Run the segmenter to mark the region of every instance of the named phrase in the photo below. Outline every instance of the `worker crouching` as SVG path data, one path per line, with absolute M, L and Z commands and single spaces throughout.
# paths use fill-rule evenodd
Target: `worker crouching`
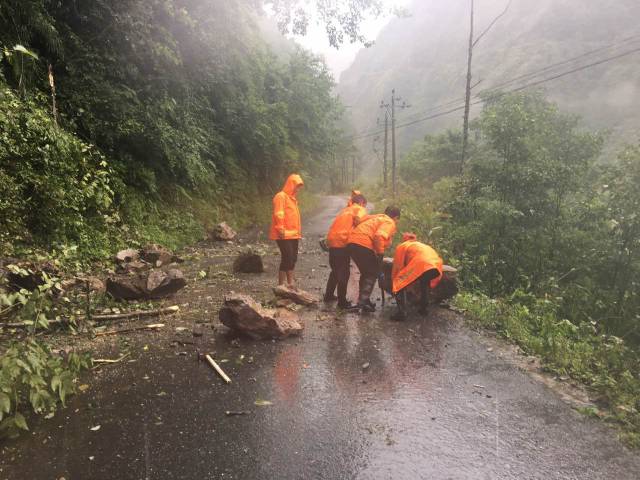
M 383 214 L 369 216 L 356 227 L 350 234 L 347 247 L 350 258 L 354 260 L 360 272 L 358 307 L 365 312 L 375 312 L 375 305 L 371 302 L 370 297 L 379 275 L 384 253 L 391 245 L 397 229 L 396 223 L 400 216 L 400 209 L 396 207 L 388 207 Z
M 339 213 L 330 227 L 327 237 L 327 242 L 329 249 L 329 261 L 331 270 L 327 284 L 324 298 L 326 302 L 335 300 L 334 292 L 337 286 L 338 307 L 344 309 L 352 308 L 352 304 L 346 300 L 347 287 L 350 275 L 350 258 L 347 246 L 352 230 L 360 224 L 367 214 L 365 207 L 367 203 L 364 196 L 358 194 L 352 196 L 348 206 Z
M 407 314 L 409 290 L 416 286 L 420 288 L 420 313 L 426 314 L 428 306 L 428 296 L 429 290 L 435 288 L 442 278 L 443 260 L 433 248 L 416 240 L 416 235 L 407 232 L 403 236 L 403 242 L 397 247 L 394 257 L 392 272 L 392 288 L 399 310 L 392 316 L 396 320 L 404 320 Z
M 297 199 L 297 194 L 304 184 L 302 179 L 298 174 L 293 174 L 288 177 L 282 190 L 273 197 L 273 206 L 272 223 L 270 231 L 270 239 L 275 240 L 281 252 L 281 261 L 278 274 L 278 284 L 282 286 L 286 282 L 291 288 L 295 288 L 294 270 L 297 261 L 299 241 L 302 237 L 300 214 Z

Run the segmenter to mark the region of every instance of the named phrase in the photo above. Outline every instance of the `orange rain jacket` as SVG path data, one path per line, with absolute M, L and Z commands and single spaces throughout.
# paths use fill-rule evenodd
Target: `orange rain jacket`
M 353 201 L 353 197 L 358 196 L 356 195 L 361 195 L 361 192 L 358 190 L 352 190 L 350 198 L 348 202 L 347 206 L 351 206 L 354 204 Z
M 372 250 L 377 254 L 383 254 L 386 249 L 391 245 L 394 236 L 396 232 L 396 222 L 391 218 L 385 214 L 379 214 L 366 217 L 349 235 L 348 243 L 351 243 L 363 246 Z
M 293 174 L 288 177 L 282 190 L 273 197 L 273 206 L 272 223 L 270 231 L 270 239 L 274 240 L 285 239 L 299 239 L 302 237 L 301 232 L 301 218 L 295 193 L 297 185 L 305 185 L 302 179 L 298 174 Z
M 439 274 L 435 279 L 431 280 L 430 287 L 435 289 L 442 277 L 442 271 L 443 261 L 434 249 L 427 245 L 417 241 L 413 238 L 400 244 L 397 248 L 394 257 L 392 272 L 392 276 L 393 294 L 397 293 L 414 282 L 422 275 L 426 272 L 434 268 L 438 270 Z
M 367 214 L 366 209 L 362 206 L 358 204 L 354 204 L 343 209 L 335 219 L 330 228 L 327 237 L 327 242 L 330 248 L 343 248 L 347 245 L 351 231 L 364 219 Z

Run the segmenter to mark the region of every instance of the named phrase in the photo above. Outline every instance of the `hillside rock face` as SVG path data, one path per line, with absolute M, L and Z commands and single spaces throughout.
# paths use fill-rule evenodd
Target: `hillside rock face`
M 414 0 L 409 7 L 411 17 L 394 19 L 379 35 L 374 46 L 359 53 L 353 65 L 341 75 L 338 90 L 344 103 L 351 106 L 352 122 L 357 132 L 377 131 L 376 118 L 380 117 L 380 99 L 390 100 L 392 88 L 412 108 L 398 111 L 399 125 L 464 104 L 469 26 L 469 0 Z M 640 16 L 640 3 L 636 0 L 513 0 L 508 11 L 474 49 L 473 85 L 480 81 L 473 94 L 498 86 L 508 80 L 613 44 L 619 44 L 616 48 L 601 51 L 547 71 L 528 81 L 536 81 L 640 46 L 640 39 L 628 40 L 637 33 L 637 20 Z M 637 140 L 636 128 L 640 106 L 640 52 L 541 85 L 552 100 L 558 102 L 562 110 L 582 116 L 590 128 L 612 130 L 610 149 L 624 142 Z M 426 134 L 440 132 L 448 128 L 461 128 L 463 111 L 450 114 L 398 130 L 398 150 L 405 152 Z M 476 0 L 476 33 L 481 33 L 506 6 L 509 0 Z M 521 85 L 522 81 L 502 87 L 506 89 Z M 435 110 L 431 109 L 451 101 L 451 105 Z M 363 140 L 370 150 L 371 137 Z M 477 115 L 481 106 L 475 106 L 472 115 Z

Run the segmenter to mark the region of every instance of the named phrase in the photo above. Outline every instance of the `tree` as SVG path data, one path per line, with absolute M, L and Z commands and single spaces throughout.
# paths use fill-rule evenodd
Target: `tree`
M 272 9 L 275 14 L 280 30 L 284 33 L 291 33 L 305 36 L 314 10 L 324 27 L 329 41 L 333 47 L 338 48 L 347 40 L 351 43 L 360 42 L 367 45 L 368 41 L 361 32 L 362 23 L 369 16 L 379 16 L 382 12 L 382 0 L 262 0 L 262 4 Z

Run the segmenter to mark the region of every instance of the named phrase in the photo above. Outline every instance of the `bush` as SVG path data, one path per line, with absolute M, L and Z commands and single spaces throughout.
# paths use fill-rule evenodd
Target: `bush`
M 13 342 L 0 358 L 0 434 L 13 436 L 20 430 L 29 430 L 23 411 L 25 404 L 30 405 L 35 414 L 50 415 L 56 410 L 58 402 L 65 404 L 67 396 L 75 392 L 75 381 L 79 372 L 89 366 L 90 361 L 86 356 L 70 353 L 65 359 L 53 353 L 44 343 L 32 339 L 25 342 Z
M 0 79 L 0 233 L 0 246 L 8 242 L 19 243 L 32 243 L 47 246 L 60 242 L 69 242 L 88 247 L 90 251 L 97 235 L 104 236 L 114 197 L 114 179 L 105 159 L 96 149 L 57 127 L 48 112 L 34 99 L 19 99 Z

